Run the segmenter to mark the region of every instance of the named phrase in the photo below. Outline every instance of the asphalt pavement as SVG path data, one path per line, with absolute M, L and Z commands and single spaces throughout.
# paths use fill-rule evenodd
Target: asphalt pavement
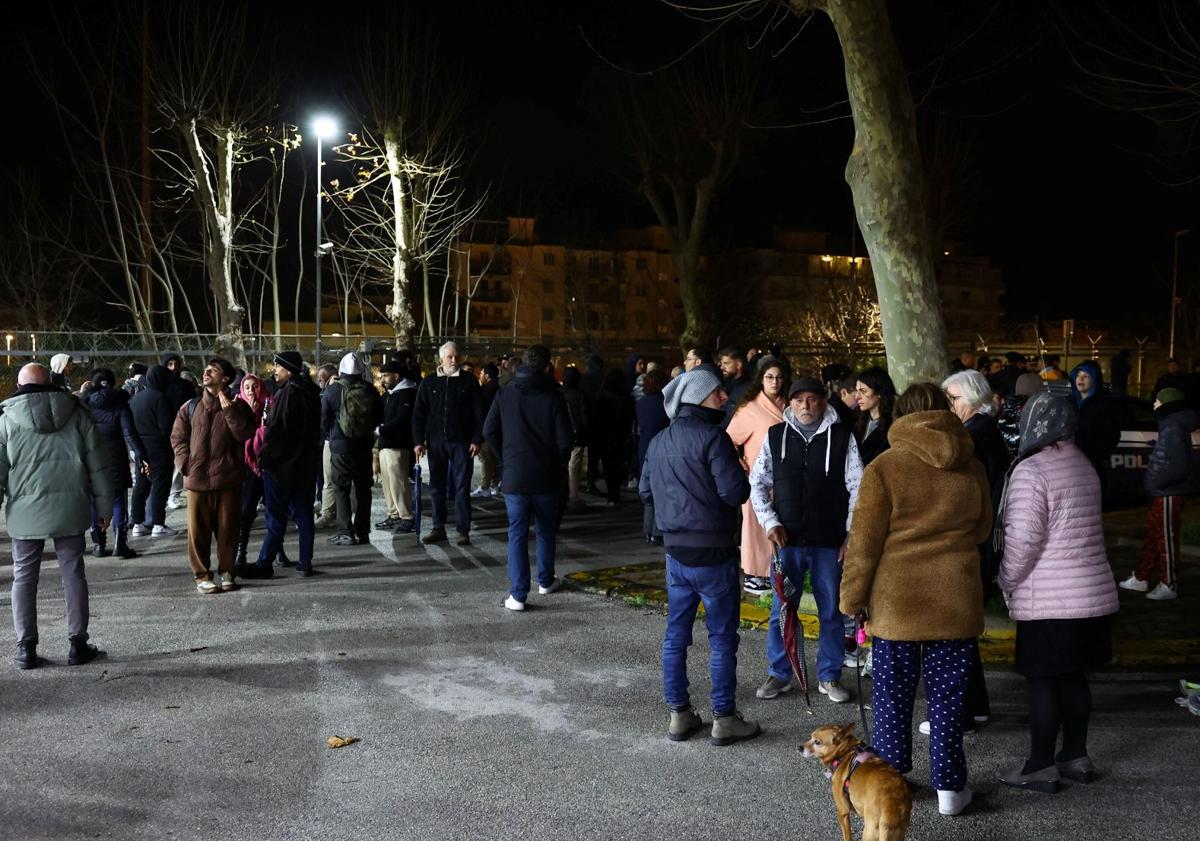
M 567 588 L 549 596 L 532 595 L 524 614 L 506 611 L 505 529 L 500 499 L 479 501 L 472 547 L 426 547 L 376 531 L 370 546 L 334 548 L 318 532 L 318 576 L 304 580 L 289 570 L 231 593 L 199 595 L 191 585 L 184 537 L 137 540 L 138 560 L 88 559 L 93 637 L 109 657 L 83 667 L 67 667 L 61 588 L 53 561 L 44 564 L 39 604 L 44 668 L 22 673 L 0 660 L 0 839 L 709 839 L 840 838 L 827 781 L 799 747 L 811 729 L 825 722 L 858 720 L 857 706 L 814 696 L 811 716 L 797 693 L 767 702 L 754 700 L 754 689 L 766 674 L 762 631 L 744 631 L 739 661 L 739 704 L 766 732 L 755 741 L 718 749 L 699 736 L 684 744 L 666 741 L 659 655 L 664 620 L 660 611 Z M 975 805 L 959 818 L 938 816 L 923 738 L 915 734 L 915 803 L 909 839 L 1023 839 L 1065 834 L 1078 838 L 1192 838 L 1200 819 L 1200 720 L 1173 704 L 1175 673 L 1111 673 L 1096 678 L 1090 748 L 1101 775 L 1093 785 L 1068 785 L 1055 797 L 1011 790 L 995 782 L 995 774 L 1022 760 L 1027 742 L 1023 680 L 1005 668 L 989 670 L 994 720 L 966 741 Z M 609 510 L 597 497 L 586 513 L 568 516 L 560 542 L 559 574 L 655 560 L 659 552 L 639 539 L 641 510 L 634 502 Z M 708 721 L 708 649 L 699 624 L 692 656 L 693 701 Z M 0 551 L 0 605 L 8 606 L 11 561 L 5 546 Z M 335 750 L 325 744 L 334 735 L 362 740 Z M 13 638 L 5 623 L 0 650 L 10 652 Z

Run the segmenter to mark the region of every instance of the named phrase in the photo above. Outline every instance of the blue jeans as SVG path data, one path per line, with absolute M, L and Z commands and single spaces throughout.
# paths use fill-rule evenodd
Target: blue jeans
M 268 470 L 262 472 L 266 527 L 267 533 L 257 559 L 258 566 L 269 566 L 281 551 L 288 518 L 296 521 L 299 538 L 299 556 L 297 560 L 297 570 L 311 569 L 312 564 L 314 540 L 314 488 L 307 482 L 302 482 L 296 487 L 286 488 L 277 481 Z
M 931 765 L 931 784 L 937 790 L 962 791 L 967 779 L 966 757 L 962 745 L 962 727 L 969 672 L 975 639 L 931 641 L 894 641 L 876 637 L 872 643 L 873 719 L 873 745 L 879 755 L 903 774 L 911 770 L 911 743 L 912 715 L 918 681 L 924 672 L 931 731 L 929 742 Z
M 819 628 L 819 643 L 817 661 L 817 673 L 820 681 L 840 680 L 844 655 L 844 628 L 842 615 L 838 609 L 842 568 L 838 560 L 839 549 L 788 546 L 779 550 L 785 576 L 792 581 L 798 593 L 802 595 L 805 572 L 809 573 L 818 610 Z M 773 597 L 766 646 L 770 675 L 785 682 L 792 678 L 792 669 L 787 657 L 782 637 L 780 615 L 782 608 L 778 597 Z M 777 575 L 772 568 L 772 582 Z
M 431 441 L 428 449 L 429 469 L 428 485 L 431 495 L 433 528 L 445 528 L 447 513 L 446 499 L 450 494 L 454 497 L 456 530 L 463 535 L 469 535 L 471 524 L 470 489 L 473 467 L 468 442 Z
M 663 646 L 664 697 L 671 710 L 687 709 L 690 705 L 686 664 L 687 650 L 692 642 L 692 631 L 699 604 L 704 604 L 711 651 L 712 712 L 715 717 L 730 715 L 736 710 L 736 654 L 739 642 L 738 630 L 740 618 L 741 590 L 737 550 L 731 550 L 729 562 L 713 566 L 689 567 L 666 555 L 668 614 Z
M 530 589 L 529 548 L 529 531 L 531 516 L 536 526 L 536 554 L 538 583 L 548 587 L 555 579 L 556 535 L 560 497 L 559 493 L 537 494 L 516 494 L 506 493 L 504 497 L 508 520 L 508 570 L 510 581 L 510 593 L 516 601 L 525 602 Z

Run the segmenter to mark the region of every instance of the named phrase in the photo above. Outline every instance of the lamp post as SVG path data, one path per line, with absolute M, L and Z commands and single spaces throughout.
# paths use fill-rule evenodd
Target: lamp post
M 14 335 L 10 333 L 6 335 L 6 348 L 7 358 L 6 365 L 11 368 L 11 353 L 12 343 L 14 339 Z
M 1174 254 L 1172 278 L 1169 348 L 1168 356 L 1173 358 L 1175 354 L 1176 319 L 1179 252 L 1179 241 L 1182 236 L 1192 233 L 1190 228 L 1174 231 Z
M 322 257 L 332 249 L 323 242 L 323 218 L 322 195 L 323 141 L 332 138 L 337 132 L 336 122 L 330 117 L 322 116 L 313 120 L 313 127 L 317 142 L 316 238 L 314 255 L 315 259 L 316 310 L 315 321 L 315 360 L 318 368 L 321 364 L 322 342 Z

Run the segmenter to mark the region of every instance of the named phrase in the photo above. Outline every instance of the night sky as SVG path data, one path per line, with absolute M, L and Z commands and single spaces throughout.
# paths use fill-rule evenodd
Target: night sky
M 964 251 L 990 256 L 1005 272 L 1009 318 L 1109 318 L 1136 310 L 1166 321 L 1172 232 L 1192 225 L 1195 188 L 1165 185 L 1192 175 L 1186 162 L 1162 157 L 1162 133 L 1145 119 L 1108 108 L 1082 95 L 1088 81 L 1070 59 L 1089 55 L 1063 23 L 1104 35 L 1102 21 L 1075 21 L 1040 3 L 890 3 L 897 39 L 909 70 L 923 126 L 939 118 L 970 148 L 969 212 L 955 227 Z M 602 59 L 639 72 L 660 67 L 679 54 L 703 30 L 658 0 L 591 0 L 568 4 L 514 0 L 506 3 L 431 2 L 409 4 L 436 27 L 446 60 L 463 62 L 470 90 L 469 130 L 477 150 L 471 172 L 475 185 L 490 184 L 495 195 L 490 214 L 538 214 L 548 230 L 600 237 L 617 227 L 652 223 L 648 209 L 625 183 L 608 104 L 619 74 Z M 750 130 L 740 167 L 718 201 L 710 231 L 713 245 L 766 243 L 775 224 L 827 230 L 843 245 L 850 239 L 852 211 L 842 171 L 854 129 L 848 118 L 803 127 Z M 287 70 L 279 108 L 297 123 L 321 108 L 350 116 L 347 67 L 356 51 L 355 28 L 390 3 L 329 4 L 314 18 L 300 18 L 293 3 L 259 1 L 250 8 L 256 32 L 279 36 L 277 65 Z M 61 159 L 64 140 L 30 70 L 24 43 L 44 61 L 62 61 L 53 18 L 71 14 L 73 3 L 13 7 L 4 41 L 3 70 L 12 87 L 4 156 L 38 175 L 50 197 L 70 188 Z M 769 32 L 756 50 L 763 69 L 764 124 L 787 125 L 813 120 L 812 112 L 845 98 L 839 49 L 831 26 L 819 15 L 784 49 L 800 25 L 791 17 Z M 1200 230 L 1194 245 L 1184 240 L 1182 278 L 1188 283 L 1200 265 Z M 763 31 L 764 18 L 728 27 L 743 42 Z M 86 3 L 85 15 L 103 15 L 108 3 Z M 837 106 L 819 117 L 846 115 Z

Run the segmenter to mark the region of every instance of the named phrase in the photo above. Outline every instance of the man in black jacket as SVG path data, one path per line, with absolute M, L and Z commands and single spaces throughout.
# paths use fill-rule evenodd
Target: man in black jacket
M 174 453 L 169 440 L 178 406 L 174 406 L 167 389 L 171 381 L 170 371 L 161 364 L 150 368 L 144 379 L 145 387 L 131 398 L 130 408 L 138 434 L 144 445 L 150 468 L 149 476 L 140 472 L 135 479 L 130 514 L 132 536 L 170 536 L 178 531 L 165 525 L 166 508 L 174 471 Z
M 418 461 L 427 450 L 429 454 L 429 487 L 432 499 L 432 529 L 422 540 L 427 544 L 445 541 L 446 505 L 447 489 L 453 493 L 455 502 L 456 545 L 468 545 L 471 521 L 470 490 L 474 459 L 482 442 L 482 417 L 478 382 L 474 377 L 460 372 L 458 347 L 452 341 L 439 348 L 440 363 L 436 375 L 425 378 L 419 387 L 413 413 L 414 456 Z
M 382 399 L 372 383 L 364 378 L 365 367 L 354 352 L 344 354 L 339 364 L 338 380 L 329 384 L 321 397 L 321 433 L 329 440 L 331 473 L 336 501 L 337 533 L 328 540 L 333 545 L 355 545 L 369 542 L 371 522 L 372 451 L 375 431 L 383 417 Z M 355 494 L 353 510 L 351 504 L 351 486 Z
M 396 535 L 413 532 L 414 526 L 412 504 L 412 491 L 409 481 L 413 465 L 412 417 L 418 386 L 418 378 L 400 360 L 392 360 L 380 368 L 382 384 L 386 391 L 383 422 L 377 431 L 380 461 L 380 477 L 387 509 L 387 518 L 375 526 L 382 529 L 393 529 Z
M 564 474 L 572 450 L 572 432 L 566 404 L 559 388 L 548 372 L 550 361 L 550 350 L 542 345 L 532 345 L 526 351 L 513 381 L 496 396 L 483 428 L 487 442 L 502 458 L 506 468 L 501 482 L 508 518 L 508 565 L 510 588 L 504 607 L 516 611 L 524 610 L 530 586 L 528 535 L 531 518 L 536 526 L 539 594 L 546 595 L 558 589 L 562 583 L 555 573 L 556 534 Z
M 723 746 L 759 735 L 758 723 L 743 720 L 736 708 L 736 657 L 740 611 L 739 553 L 735 542 L 739 527 L 739 508 L 749 496 L 749 485 L 732 441 L 722 430 L 726 397 L 717 374 L 708 366 L 694 368 L 671 381 L 663 390 L 665 410 L 672 424 L 657 434 L 650 443 L 638 486 L 642 502 L 655 507 L 656 518 L 666 544 L 667 625 L 663 643 L 664 696 L 670 711 L 669 740 L 684 741 L 703 726 L 689 699 L 686 658 L 698 605 L 704 603 L 711 650 L 713 724 L 710 742 Z
M 307 374 L 301 355 L 295 351 L 282 351 L 274 357 L 274 375 L 278 387 L 264 423 L 263 440 L 258 462 L 262 470 L 266 527 L 267 532 L 256 563 L 238 571 L 243 578 L 270 578 L 273 574 L 273 561 L 281 552 L 288 517 L 296 521 L 299 538 L 299 556 L 295 567 L 304 578 L 313 575 L 314 512 L 313 501 L 321 440 L 319 392 Z

